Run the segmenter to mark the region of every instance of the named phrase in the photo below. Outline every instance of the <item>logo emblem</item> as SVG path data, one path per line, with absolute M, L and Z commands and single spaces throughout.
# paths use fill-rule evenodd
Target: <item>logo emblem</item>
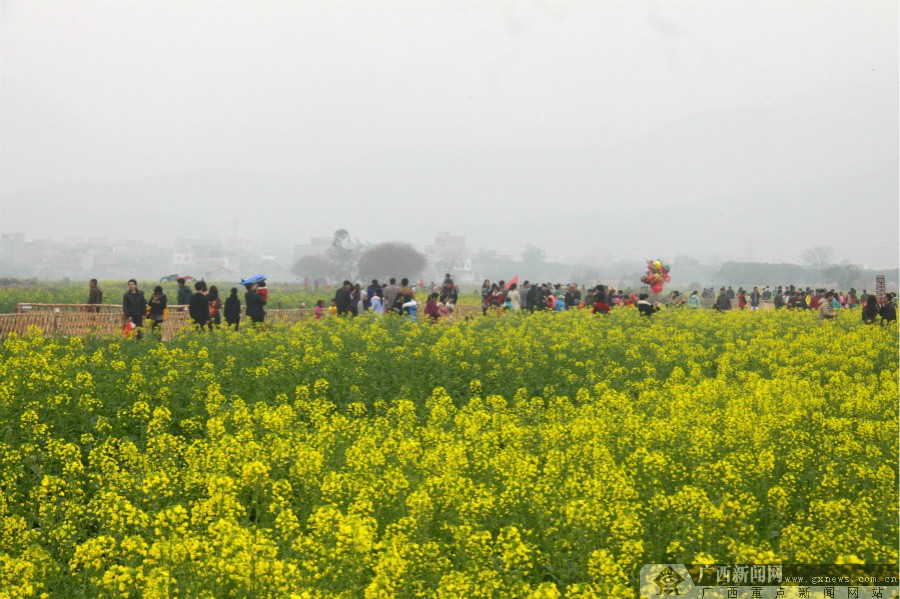
M 670 566 L 666 566 L 653 581 L 659 589 L 657 595 L 680 595 L 676 587 L 685 580 L 683 577 Z

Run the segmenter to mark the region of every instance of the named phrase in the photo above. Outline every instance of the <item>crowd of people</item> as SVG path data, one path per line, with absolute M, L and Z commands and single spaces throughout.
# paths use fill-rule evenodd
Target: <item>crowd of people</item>
M 707 305 L 720 313 L 736 309 L 758 310 L 765 304 L 780 309 L 817 311 L 820 321 L 834 318 L 840 310 L 861 307 L 863 323 L 872 324 L 896 321 L 897 295 L 886 293 L 882 299 L 864 289 L 860 294 L 853 287 L 848 292 L 785 286 L 746 289 L 720 288 L 717 295 L 712 287 L 686 295 L 674 290 L 659 301 L 650 302 L 650 296 L 645 290 L 639 293 L 598 285 L 589 289 L 573 284 L 532 283 L 526 279 L 520 289 L 517 278 L 509 282 L 485 280 L 481 288 L 481 313 L 561 311 L 579 308 L 591 309 L 594 314 L 608 314 L 613 308 L 634 306 L 643 316 L 651 316 L 663 306 L 697 308 Z M 366 287 L 347 280 L 338 288 L 328 307 L 322 299 L 316 301 L 313 318 L 320 320 L 330 315 L 355 316 L 369 312 L 379 315 L 396 314 L 414 321 L 418 319 L 420 304 L 415 294 L 422 291 L 405 278 L 398 281 L 392 277 L 384 285 L 374 278 Z M 242 305 L 236 286 L 223 301 L 215 284 L 208 287 L 205 281 L 195 281 L 193 293 L 184 278 L 178 278 L 177 309 L 188 312 L 197 330 L 210 330 L 224 323 L 236 329 L 240 327 Z M 130 279 L 122 301 L 125 335 L 140 336 L 145 320 L 149 320 L 151 335 L 161 336 L 160 325 L 166 320 L 169 307 L 167 296 L 159 284 L 147 300 L 134 279 Z M 459 289 L 448 272 L 441 285 L 431 284 L 421 312 L 426 320 L 452 322 L 459 297 Z M 244 313 L 252 323 L 265 322 L 268 291 L 264 280 L 245 284 Z M 88 309 L 97 310 L 104 297 L 95 278 L 89 282 Z
M 711 308 L 723 312 L 735 308 L 757 310 L 767 303 L 776 308 L 818 310 L 821 320 L 833 318 L 840 309 L 867 306 L 863 313 L 865 322 L 870 323 L 880 317 L 882 323 L 896 319 L 896 294 L 887 294 L 883 303 L 865 290 L 859 296 L 854 288 L 847 293 L 824 289 L 796 288 L 792 286 L 746 290 L 721 287 L 717 297 L 712 288 L 692 292 L 687 297 L 676 289 L 661 301 L 651 302 L 649 293 L 644 290 L 639 293 L 598 285 L 590 289 L 573 284 L 532 283 L 526 280 L 520 289 L 517 278 L 512 282 L 484 280 L 481 290 L 481 306 L 483 314 L 511 311 L 561 311 L 578 308 L 590 308 L 593 313 L 607 314 L 612 308 L 634 306 L 642 315 L 650 316 L 659 311 L 662 306 L 699 308 L 713 300 Z M 356 315 L 370 310 L 378 314 L 393 312 L 415 319 L 417 307 L 416 288 L 410 287 L 408 279 L 402 279 L 398 286 L 393 278 L 384 287 L 375 279 L 366 289 L 346 279 L 327 309 L 321 299 L 316 305 L 316 319 L 323 318 L 330 313 Z M 459 291 L 448 273 L 441 285 L 432 285 L 423 313 L 431 320 L 451 319 Z
M 237 287 L 231 288 L 229 295 L 222 301 L 217 285 L 209 285 L 203 280 L 194 282 L 193 294 L 185 279 L 180 277 L 177 281 L 176 309 L 188 312 L 194 326 L 199 330 L 210 330 L 221 325 L 224 317 L 225 324 L 237 330 L 240 326 L 242 306 Z M 123 313 L 123 328 L 126 336 L 141 337 L 145 319 L 149 322 L 151 335 L 161 338 L 161 325 L 167 319 L 169 307 L 168 299 L 161 285 L 156 285 L 148 300 L 138 286 L 136 279 L 130 279 L 122 301 Z M 263 281 L 247 284 L 244 299 L 246 317 L 255 323 L 265 322 L 267 295 L 266 281 Z M 89 294 L 88 303 L 93 310 L 100 310 L 92 306 L 102 304 L 102 291 L 98 288 L 96 278 L 89 281 Z
M 721 288 L 713 306 L 716 310 L 723 311 L 733 309 L 732 300 L 736 300 L 738 309 L 744 309 L 748 307 L 752 310 L 759 310 L 761 302 L 771 302 L 775 309 L 813 310 L 818 312 L 820 321 L 834 318 L 840 309 L 853 309 L 862 305 L 862 318 L 865 323 L 873 324 L 880 318 L 881 324 L 896 320 L 897 310 L 897 297 L 895 293 L 886 293 L 882 302 L 878 297 L 864 289 L 861 294 L 857 294 L 856 289 L 852 288 L 847 292 L 823 289 L 799 288 L 792 286 L 778 287 L 773 291 L 766 287 L 762 291 L 756 286 L 748 294 L 742 287 L 736 292 L 731 288 Z M 709 297 L 710 290 L 704 290 L 704 297 Z
M 403 277 L 398 283 L 396 278 L 390 277 L 385 285 L 374 279 L 365 287 L 347 280 L 337 290 L 329 308 L 325 309 L 324 300 L 318 300 L 315 310 L 315 318 L 320 319 L 329 314 L 356 316 L 370 311 L 376 315 L 393 314 L 401 315 L 412 321 L 418 320 L 419 302 L 416 297 L 417 288 L 411 285 L 409 279 Z M 454 311 L 459 295 L 459 290 L 448 273 L 440 287 L 434 285 L 427 296 L 423 311 L 425 318 L 432 320 L 445 319 L 452 322 L 454 315 Z

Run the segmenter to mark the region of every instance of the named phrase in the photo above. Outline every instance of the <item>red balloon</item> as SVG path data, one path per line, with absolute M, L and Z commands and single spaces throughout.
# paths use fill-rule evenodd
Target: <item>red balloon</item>
M 659 283 L 658 283 L 654 285 L 653 285 L 651 289 L 656 294 L 657 294 L 661 293 L 663 289 L 663 285 Z

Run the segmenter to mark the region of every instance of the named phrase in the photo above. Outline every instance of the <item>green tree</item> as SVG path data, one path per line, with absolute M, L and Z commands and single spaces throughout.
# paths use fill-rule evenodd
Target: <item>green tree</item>
M 327 258 L 320 256 L 304 256 L 294 262 L 291 268 L 291 273 L 300 278 L 307 278 L 315 280 L 327 280 L 335 277 L 335 267 Z
M 863 273 L 862 269 L 855 265 L 846 262 L 841 264 L 833 264 L 825 267 L 822 271 L 825 276 L 833 280 L 839 289 L 848 289 L 856 284 L 860 279 Z
M 412 279 L 418 276 L 424 271 L 427 261 L 426 256 L 407 243 L 401 242 L 387 242 L 376 245 L 362 253 L 359 261 L 358 270 L 361 277 L 367 279 L 392 276 L 405 277 Z

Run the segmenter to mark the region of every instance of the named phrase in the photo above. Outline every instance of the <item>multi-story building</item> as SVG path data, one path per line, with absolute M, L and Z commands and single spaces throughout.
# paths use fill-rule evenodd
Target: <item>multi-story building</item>
M 451 235 L 447 232 L 440 232 L 436 235 L 434 244 L 425 246 L 425 254 L 428 260 L 428 264 L 426 268 L 426 278 L 438 282 L 442 281 L 446 273 L 450 273 L 457 284 L 473 283 L 472 259 L 464 236 L 457 236 Z

